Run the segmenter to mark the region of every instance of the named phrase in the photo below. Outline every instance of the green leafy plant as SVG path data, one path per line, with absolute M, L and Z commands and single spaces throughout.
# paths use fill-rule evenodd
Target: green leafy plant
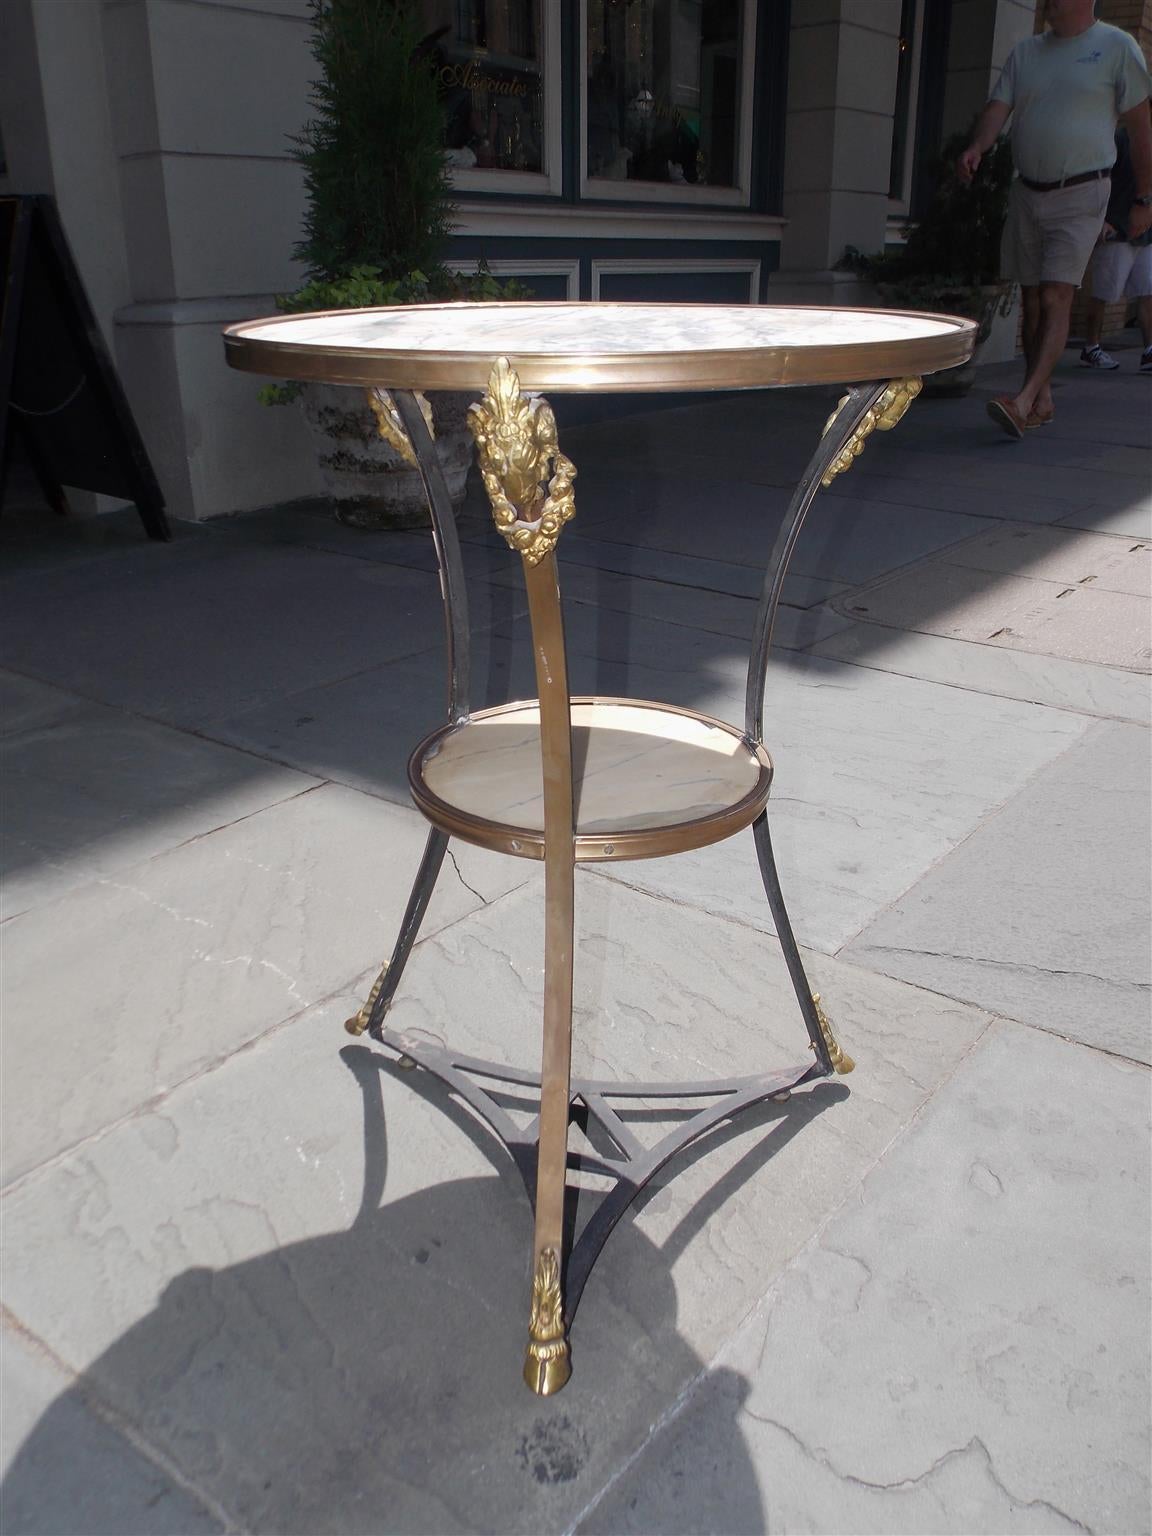
M 450 185 L 445 161 L 443 111 L 431 65 L 421 54 L 418 9 L 412 0 L 311 0 L 312 52 L 321 72 L 309 98 L 314 114 L 294 140 L 294 157 L 303 165 L 307 203 L 303 237 L 294 250 L 312 278 L 336 279 L 359 267 L 375 267 L 386 282 L 434 269 L 449 233 Z
M 311 50 L 320 70 L 309 99 L 314 113 L 292 140 L 294 156 L 304 167 L 306 202 L 303 237 L 293 251 L 306 268 L 307 281 L 295 291 L 276 297 L 277 309 L 289 313 L 441 301 L 531 298 L 531 290 L 514 281 L 499 282 L 482 263 L 475 274 L 455 274 L 441 263 L 452 210 L 444 150 L 443 109 L 430 55 L 421 39 L 417 0 L 311 0 Z M 263 404 L 285 404 L 299 397 L 302 384 L 267 385 L 259 393 Z
M 906 243 L 898 249 L 866 255 L 849 247 L 841 264 L 869 279 L 886 302 L 902 308 L 942 310 L 982 318 L 989 306 L 989 289 L 1003 287 L 999 278 L 999 250 L 1013 170 L 1009 140 L 1002 138 L 986 153 L 971 185 L 961 183 L 955 173 L 955 161 L 971 139 L 969 134 L 957 134 L 948 140 L 933 167 L 936 189 L 920 220 L 906 227 Z

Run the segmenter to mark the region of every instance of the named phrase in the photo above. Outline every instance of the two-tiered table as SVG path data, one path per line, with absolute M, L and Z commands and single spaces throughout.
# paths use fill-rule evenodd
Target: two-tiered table
M 432 827 L 394 950 L 361 1010 L 348 1024 L 440 1078 L 487 1121 L 515 1158 L 536 1207 L 526 1379 L 539 1394 L 558 1391 L 570 1374 L 568 1333 L 585 1281 L 610 1232 L 638 1192 L 675 1153 L 742 1110 L 817 1078 L 851 1069 L 806 978 L 779 884 L 765 813 L 774 769 L 763 739 L 763 699 L 774 620 L 788 563 L 813 496 L 860 453 L 871 431 L 894 427 L 927 375 L 968 360 L 977 327 L 956 317 L 884 310 L 621 304 L 495 303 L 345 311 L 263 320 L 230 327 L 224 335 L 228 361 L 237 368 L 282 378 L 359 386 L 366 390 L 383 436 L 420 469 L 440 565 L 447 627 L 449 688 L 447 723 L 415 746 L 408 766 L 412 795 Z M 742 726 L 648 700 L 569 696 L 555 550 L 562 528 L 575 513 L 575 467 L 563 453 L 544 393 L 733 390 L 814 384 L 848 385 L 812 455 L 771 549 L 753 637 Z M 702 847 L 752 827 L 768 901 L 815 1059 L 749 1078 L 689 1083 L 573 1081 L 570 1074 L 576 863 L 658 857 Z M 384 1028 L 384 1023 L 452 837 L 545 864 L 545 988 L 541 1070 L 471 1058 Z M 476 391 L 469 419 L 497 528 L 523 561 L 539 697 L 473 712 L 469 703 L 469 627 L 459 544 L 421 390 Z M 627 1104 L 660 1098 L 702 1105 L 652 1148 L 644 1148 L 628 1124 Z M 614 1184 L 573 1245 L 565 1243 L 570 1167 L 605 1175 Z M 539 1092 L 539 1115 L 530 1127 L 519 1128 L 500 1103 L 500 1085 Z M 569 1125 L 596 1121 L 608 1151 L 601 1159 L 569 1151 Z

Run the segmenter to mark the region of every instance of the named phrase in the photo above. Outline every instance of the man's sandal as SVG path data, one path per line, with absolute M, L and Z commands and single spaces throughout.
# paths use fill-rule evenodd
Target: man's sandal
M 1045 413 L 1034 411 L 1030 412 L 1025 422 L 1026 429 L 1033 429 L 1050 424 L 1054 419 L 1054 408 Z
M 1018 440 L 1023 438 L 1026 425 L 1025 420 L 1015 406 L 1012 397 L 998 396 L 987 402 L 987 411 L 992 420 L 1008 435 Z

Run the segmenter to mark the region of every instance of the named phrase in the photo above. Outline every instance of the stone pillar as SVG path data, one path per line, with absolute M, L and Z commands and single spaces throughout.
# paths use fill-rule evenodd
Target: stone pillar
M 307 49 L 307 0 L 282 0 L 270 9 L 207 1 L 190 6 L 154 0 L 104 0 L 107 89 L 113 119 L 131 274 L 131 299 L 115 315 L 116 345 L 126 387 L 173 515 L 200 518 L 318 494 L 320 479 L 306 426 L 296 407 L 264 407 L 256 399 L 263 380 L 227 368 L 219 333 L 225 323 L 273 311 L 273 294 L 296 287 L 302 276 L 291 250 L 300 233 L 303 193 L 301 169 L 289 156 L 288 134 L 299 129 L 314 66 Z
M 967 130 L 983 107 L 1009 53 L 1016 42 L 1032 34 L 1036 25 L 1037 0 L 952 0 L 947 69 L 945 80 L 942 125 L 943 138 Z
M 860 286 L 853 275 L 833 270 L 848 244 L 870 253 L 884 248 L 902 0 L 793 0 L 791 11 L 782 211 L 788 221 L 781 245 L 781 267 L 771 280 L 768 297 L 773 302 L 849 304 L 860 301 Z
M 267 7 L 208 0 L 182 6 L 161 0 L 0 0 L 0 105 L 9 170 L 3 190 L 54 194 L 83 282 L 115 363 L 172 515 L 198 518 L 319 494 L 321 482 L 305 424 L 295 407 L 263 408 L 256 399 L 261 380 L 226 368 L 220 336 L 222 324 L 273 310 L 273 294 L 297 286 L 302 271 L 292 258 L 303 206 L 302 170 L 289 156 L 288 134 L 300 128 L 314 66 L 307 47 L 308 0 L 277 0 Z M 70 489 L 69 500 L 76 512 L 105 510 L 115 501 Z

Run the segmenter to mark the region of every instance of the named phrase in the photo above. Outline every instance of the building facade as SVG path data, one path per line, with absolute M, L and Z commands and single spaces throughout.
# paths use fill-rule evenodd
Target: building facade
M 755 302 L 859 303 L 856 279 L 836 267 L 846 246 L 877 251 L 915 214 L 932 158 L 946 137 L 971 122 L 1012 43 L 1035 28 L 1035 0 L 422 0 L 433 60 L 446 96 L 447 146 L 458 209 L 449 262 L 521 277 L 540 297 Z M 271 310 L 273 297 L 301 280 L 290 252 L 300 233 L 303 183 L 288 143 L 309 112 L 308 0 L 5 0 L 0 45 L 0 127 L 7 159 L 2 190 L 54 193 L 75 255 L 174 515 L 199 518 L 318 493 L 311 448 L 293 411 L 257 405 L 253 381 L 224 367 L 220 326 Z

